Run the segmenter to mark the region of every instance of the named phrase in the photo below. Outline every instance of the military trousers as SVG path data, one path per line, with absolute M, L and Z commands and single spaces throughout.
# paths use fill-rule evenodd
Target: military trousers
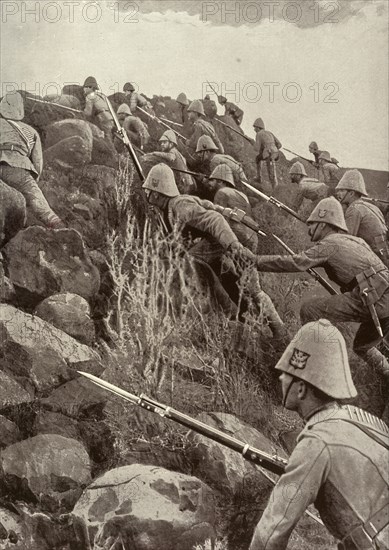
M 275 188 L 277 184 L 276 169 L 275 163 L 277 155 L 277 159 L 279 154 L 270 153 L 272 155 L 263 160 L 259 160 L 257 163 L 257 181 L 262 184 L 262 164 L 266 163 L 267 170 L 269 182 L 270 182 L 273 188 Z
M 332 295 L 327 297 L 310 299 L 303 303 L 300 310 L 300 316 L 302 324 L 322 318 L 325 318 L 334 323 L 339 322 L 356 322 L 361 324 L 356 334 L 353 345 L 354 351 L 359 354 L 365 352 L 379 343 L 381 339 L 376 329 L 368 309 L 363 302 L 359 294 L 359 288 L 353 290 L 340 295 Z M 381 325 L 385 340 L 389 339 L 389 289 L 387 289 L 375 305 L 378 317 Z
M 25 198 L 27 207 L 39 221 L 46 225 L 49 225 L 53 222 L 58 220 L 58 217 L 50 207 L 40 188 L 30 172 L 22 168 L 12 166 L 5 164 L 0 164 L 0 177 L 6 184 L 20 192 Z

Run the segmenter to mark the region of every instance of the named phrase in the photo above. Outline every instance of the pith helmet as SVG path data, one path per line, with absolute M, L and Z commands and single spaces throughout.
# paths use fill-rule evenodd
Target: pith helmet
M 189 105 L 189 102 L 185 93 L 181 92 L 177 97 L 176 101 L 181 104 L 186 106 Z
M 311 148 L 316 151 L 318 150 L 318 146 L 317 142 L 313 141 L 309 144 L 309 148 Z
M 131 109 L 130 108 L 128 104 L 124 103 L 122 103 L 119 107 L 117 113 L 118 114 L 123 114 L 132 115 Z
M 205 114 L 202 102 L 199 100 L 196 100 L 192 101 L 188 108 L 188 112 L 195 112 L 203 116 L 205 116 Z
M 227 102 L 227 98 L 221 95 L 219 95 L 218 98 L 218 102 L 221 104 L 223 104 Z
M 171 130 L 166 130 L 159 139 L 159 141 L 168 141 L 177 145 L 177 143 L 176 134 Z
M 355 191 L 360 194 L 366 196 L 368 195 L 366 189 L 364 179 L 361 173 L 357 169 L 353 169 L 345 172 L 341 179 L 337 185 L 335 190 L 348 190 Z
M 152 167 L 145 181 L 142 186 L 144 188 L 152 191 L 156 191 L 166 196 L 171 197 L 175 197 L 181 194 L 180 193 L 175 182 L 174 174 L 170 167 L 165 164 L 161 163 Z
M 135 92 L 135 88 L 132 83 L 128 82 L 124 84 L 123 89 L 124 92 L 129 91 L 133 92 L 134 90 Z
M 22 120 L 24 117 L 24 105 L 22 97 L 18 92 L 12 92 L 6 94 L 2 99 L 0 103 L 0 113 L 5 119 L 18 120 Z
M 226 164 L 220 164 L 214 169 L 209 178 L 212 179 L 216 179 L 224 182 L 232 186 L 232 187 L 236 187 L 235 183 L 234 182 L 233 173 L 230 167 Z
M 208 94 L 206 94 L 204 98 L 204 100 L 205 100 L 209 101 L 210 99 L 210 95 Z
M 265 128 L 265 125 L 262 119 L 263 118 L 257 118 L 254 122 L 253 127 L 257 127 L 263 129 Z
M 322 223 L 326 223 L 338 228 L 344 231 L 348 232 L 347 226 L 345 222 L 343 211 L 341 204 L 334 197 L 330 197 L 321 200 L 314 209 L 307 220 L 307 223 L 314 222 Z
M 204 151 L 216 151 L 219 149 L 218 148 L 210 136 L 204 135 L 202 135 L 198 140 L 196 149 L 196 153 L 198 153 Z
M 90 87 L 96 89 L 98 88 L 98 85 L 96 80 L 95 77 L 91 76 L 90 76 L 88 77 L 87 77 L 83 85 L 83 87 Z
M 286 349 L 275 368 L 290 375 L 309 383 L 334 399 L 349 399 L 357 396 L 357 392 L 352 379 L 350 369 L 345 341 L 339 330 L 326 319 L 319 320 L 305 324 L 297 333 Z
M 332 162 L 331 161 L 331 157 L 329 152 L 327 151 L 322 151 L 319 156 L 319 160 L 324 160 Z
M 289 174 L 295 174 L 307 176 L 304 165 L 301 162 L 297 161 L 291 167 L 289 171 Z

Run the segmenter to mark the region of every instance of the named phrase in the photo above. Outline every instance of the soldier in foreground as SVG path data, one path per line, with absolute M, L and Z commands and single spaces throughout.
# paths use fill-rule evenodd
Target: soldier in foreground
M 333 196 L 320 201 L 307 220 L 309 236 L 314 245 L 304 252 L 287 256 L 265 256 L 257 257 L 255 264 L 260 271 L 273 272 L 302 272 L 309 268 L 323 267 L 329 278 L 341 287 L 342 294 L 313 298 L 303 303 L 300 310 L 300 315 L 302 323 L 325 317 L 332 322 L 354 322 L 361 323 L 352 346 L 355 352 L 389 379 L 389 365 L 387 360 L 374 346 L 381 341 L 380 330 L 385 338 L 389 333 L 389 270 L 363 239 L 348 234 L 341 205 Z
M 224 148 L 212 124 L 204 119 L 205 114 L 203 106 L 200 100 L 195 100 L 188 106 L 188 117 L 190 122 L 192 122 L 192 134 L 186 144 L 189 150 L 196 151 L 198 141 L 200 137 L 204 135 L 210 137 L 216 145 L 220 153 L 224 153 Z
M 362 197 L 368 196 L 362 174 L 357 170 L 350 170 L 345 173 L 336 187 L 336 196 L 344 209 L 344 214 L 349 234 L 357 236 L 364 239 L 381 260 L 389 267 L 389 252 L 387 238 L 388 231 L 382 211 L 375 205 L 362 200 Z
M 256 133 L 256 148 L 258 152 L 256 159 L 257 167 L 257 176 L 256 180 L 260 185 L 262 182 L 262 166 L 263 162 L 266 162 L 269 180 L 273 189 L 277 186 L 277 178 L 275 162 L 279 159 L 279 150 L 282 146 L 281 142 L 275 137 L 273 133 L 265 129 L 265 124 L 261 118 L 257 118 L 253 124 L 254 130 Z
M 312 178 L 308 178 L 304 166 L 301 162 L 295 162 L 291 167 L 289 171 L 292 182 L 298 184 L 298 191 L 293 203 L 292 208 L 297 212 L 305 199 L 309 200 L 315 203 L 320 200 L 327 197 L 329 194 L 329 188 L 324 183 Z
M 305 425 L 297 440 L 297 444 L 261 518 L 255 530 L 249 550 L 285 550 L 292 531 L 308 506 L 314 502 L 325 525 L 334 537 L 341 541 L 338 548 L 344 550 L 359 550 L 388 549 L 389 525 L 389 506 L 388 493 L 389 463 L 387 459 L 389 440 L 389 429 L 382 421 L 360 409 L 349 405 L 341 406 L 338 401 L 356 397 L 357 393 L 352 380 L 344 338 L 338 330 L 324 318 L 303 326 L 288 346 L 275 368 L 282 372 L 280 379 L 282 386 L 283 406 L 298 413 Z
M 22 96 L 16 92 L 7 95 L 1 100 L 0 107 L 0 177 L 6 184 L 20 192 L 24 196 L 27 206 L 38 220 L 50 229 L 58 229 L 66 227 L 58 216 L 52 210 L 37 183 L 42 172 L 43 166 L 43 158 L 40 138 L 35 129 L 21 121 L 24 117 L 24 106 Z
M 143 159 L 145 160 L 154 158 L 167 164 L 171 168 L 175 168 L 181 170 L 188 170 L 185 158 L 177 148 L 177 141 L 176 134 L 171 130 L 166 130 L 159 140 L 161 151 L 157 151 L 144 155 Z M 177 186 L 181 194 L 192 194 L 196 189 L 196 183 L 190 175 L 185 173 L 176 172 L 176 176 L 175 177 Z
M 96 79 L 91 76 L 84 81 L 83 88 L 86 102 L 85 105 L 84 112 L 88 120 L 100 128 L 104 133 L 104 137 L 112 143 L 113 143 L 113 135 L 114 123 L 110 112 L 107 105 L 105 97 L 98 92 L 98 85 Z

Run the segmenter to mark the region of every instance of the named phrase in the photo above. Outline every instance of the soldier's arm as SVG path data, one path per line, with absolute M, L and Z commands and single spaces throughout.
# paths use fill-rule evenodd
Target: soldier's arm
M 275 144 L 277 148 L 277 149 L 281 149 L 282 148 L 282 144 L 281 143 L 276 136 L 275 137 L 273 133 Z
M 357 236 L 362 218 L 361 212 L 356 208 L 352 207 L 349 207 L 346 211 L 344 216 L 349 233 L 351 235 Z
M 145 97 L 140 94 L 137 94 L 137 105 L 142 108 L 147 106 L 148 105 L 148 101 Z
M 290 457 L 285 473 L 281 476 L 270 497 L 269 502 L 256 528 L 249 550 L 283 550 L 287 548 L 289 538 L 295 526 L 309 505 L 315 501 L 321 486 L 328 476 L 330 461 L 329 453 L 325 444 L 319 438 L 308 436 L 300 441 Z
M 92 94 L 88 94 L 86 97 L 85 104 L 84 112 L 87 118 L 91 118 L 93 113 L 94 97 L 96 97 Z
M 294 210 L 297 212 L 301 206 L 303 202 L 304 198 L 304 196 L 301 190 L 298 190 L 294 201 L 291 207 Z
M 30 157 L 31 161 L 35 168 L 38 174 L 38 180 L 42 172 L 43 166 L 43 159 L 41 141 L 38 133 L 36 132 L 35 131 L 36 138 Z
M 211 136 L 218 148 L 220 153 L 223 154 L 224 154 L 224 148 L 222 143 L 215 129 L 214 136 Z
M 302 253 L 285 256 L 279 255 L 257 256 L 255 264 L 259 271 L 274 272 L 303 272 L 310 268 L 321 266 L 326 263 L 326 262 L 333 252 L 333 248 L 325 242 L 320 242 Z
M 176 206 L 174 210 L 174 215 L 179 223 L 188 225 L 210 235 L 221 245 L 226 249 L 235 243 L 239 242 L 229 225 L 222 215 L 215 211 L 205 209 L 202 205 L 190 200 L 182 200 Z
M 199 138 L 202 134 L 200 128 L 198 128 L 197 124 L 193 124 L 193 132 L 190 137 L 186 143 L 186 147 L 196 150 L 197 144 Z
M 171 163 L 174 162 L 175 158 L 175 156 L 173 153 L 169 153 L 156 151 L 149 154 L 155 157 L 159 158 L 163 160 Z

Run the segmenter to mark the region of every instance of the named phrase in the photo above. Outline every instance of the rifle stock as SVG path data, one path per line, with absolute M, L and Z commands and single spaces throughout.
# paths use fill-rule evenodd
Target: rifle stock
M 85 377 L 98 386 L 128 401 L 162 417 L 172 420 L 177 423 L 233 450 L 239 453 L 247 460 L 275 474 L 280 475 L 284 473 L 287 461 L 280 457 L 271 455 L 249 445 L 245 442 L 237 439 L 223 432 L 174 409 L 168 406 L 158 402 L 142 394 L 137 396 L 126 391 L 95 376 L 78 370 L 80 375 Z

